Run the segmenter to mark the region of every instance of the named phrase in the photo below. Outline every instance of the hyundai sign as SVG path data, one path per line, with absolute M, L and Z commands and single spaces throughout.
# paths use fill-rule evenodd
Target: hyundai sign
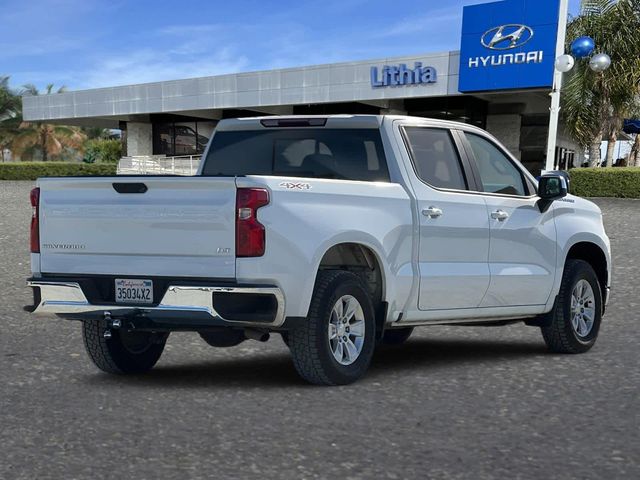
M 469 92 L 552 87 L 554 67 L 560 0 L 505 0 L 498 2 L 464 7 L 460 59 L 459 92 Z

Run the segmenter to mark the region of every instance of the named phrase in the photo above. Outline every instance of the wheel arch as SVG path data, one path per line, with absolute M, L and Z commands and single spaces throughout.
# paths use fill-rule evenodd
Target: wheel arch
M 571 259 L 582 260 L 590 264 L 594 270 L 598 279 L 600 286 L 603 302 L 603 312 L 606 298 L 610 272 L 609 271 L 609 264 L 606 253 L 602 247 L 591 241 L 578 241 L 570 246 L 565 256 L 563 264 L 563 268 L 565 268 L 568 260 Z
M 350 271 L 358 275 L 369 290 L 375 310 L 377 335 L 381 336 L 383 331 L 388 309 L 388 300 L 392 287 L 389 283 L 389 267 L 381 253 L 381 247 L 372 242 L 361 239 L 350 239 L 342 238 L 326 244 L 320 251 L 314 272 L 314 284 L 320 271 L 325 269 L 330 270 L 343 270 Z
M 375 250 L 369 246 L 359 242 L 339 242 L 326 249 L 320 260 L 316 273 L 322 269 L 339 269 L 355 271 L 359 276 L 364 277 L 363 273 L 370 273 L 376 278 L 362 278 L 364 282 L 371 286 L 375 285 L 375 290 L 371 290 L 373 302 L 380 301 L 384 298 L 385 286 L 385 281 L 384 268 L 379 256 Z

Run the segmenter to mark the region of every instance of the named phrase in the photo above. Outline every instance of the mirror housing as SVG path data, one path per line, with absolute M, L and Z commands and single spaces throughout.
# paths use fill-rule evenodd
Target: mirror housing
M 566 196 L 569 190 L 569 182 L 565 171 L 552 174 L 545 174 L 540 178 L 538 186 L 538 195 L 541 199 L 537 202 L 541 212 L 546 211 L 553 201 L 557 200 Z

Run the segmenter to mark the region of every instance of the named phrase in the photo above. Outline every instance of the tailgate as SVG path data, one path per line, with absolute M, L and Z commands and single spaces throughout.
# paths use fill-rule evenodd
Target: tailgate
M 186 177 L 145 177 L 50 178 L 40 179 L 40 272 L 45 273 L 70 274 L 100 274 L 183 277 L 235 278 L 235 213 L 236 187 L 234 178 Z

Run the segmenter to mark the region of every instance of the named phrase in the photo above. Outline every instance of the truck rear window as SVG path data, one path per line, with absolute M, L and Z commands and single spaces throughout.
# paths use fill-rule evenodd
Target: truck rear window
M 389 176 L 379 131 L 375 129 L 346 129 L 303 128 L 299 129 L 285 129 L 238 131 L 220 131 L 215 133 L 204 164 L 203 176 L 232 176 L 255 175 L 283 176 L 370 181 L 389 181 Z

